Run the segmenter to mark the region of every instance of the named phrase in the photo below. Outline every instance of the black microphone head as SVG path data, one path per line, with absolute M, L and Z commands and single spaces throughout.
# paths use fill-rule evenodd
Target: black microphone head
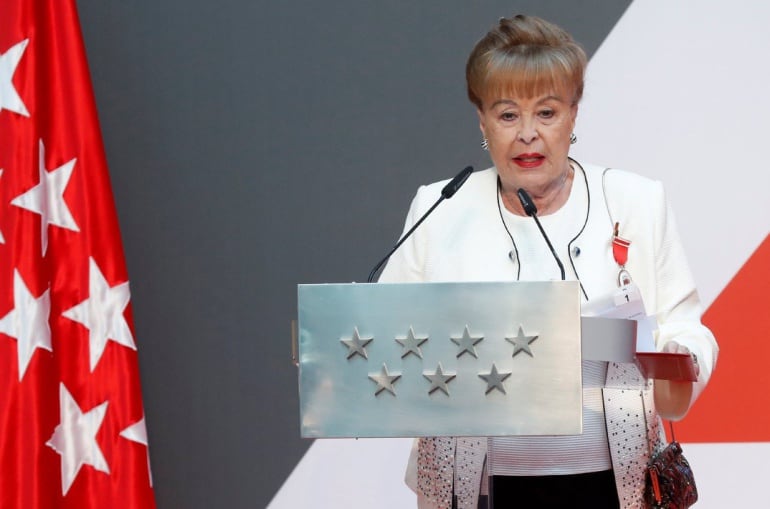
M 522 187 L 517 190 L 517 195 L 525 212 L 529 216 L 533 216 L 537 213 L 537 209 L 534 203 L 531 198 L 528 194 Z
M 441 194 L 443 198 L 447 199 L 452 197 L 459 189 L 465 182 L 470 175 L 474 170 L 472 166 L 468 166 L 459 173 L 442 189 Z

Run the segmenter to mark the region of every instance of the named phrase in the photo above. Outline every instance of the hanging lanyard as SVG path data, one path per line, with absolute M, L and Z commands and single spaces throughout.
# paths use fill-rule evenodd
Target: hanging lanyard
M 619 236 L 619 224 L 617 221 L 614 226 L 614 230 L 612 244 L 612 250 L 614 258 L 619 267 L 618 277 L 617 279 L 619 288 L 628 285 L 632 282 L 630 275 L 625 267 L 628 259 L 628 252 L 631 241 L 630 241 Z

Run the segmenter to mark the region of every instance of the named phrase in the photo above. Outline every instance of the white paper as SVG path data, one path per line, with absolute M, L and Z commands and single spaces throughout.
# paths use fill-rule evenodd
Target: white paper
M 657 322 L 655 318 L 647 315 L 639 289 L 635 284 L 631 283 L 600 297 L 593 299 L 582 305 L 581 316 L 626 319 L 637 321 L 637 340 L 636 351 L 641 352 L 655 352 L 655 336 L 657 329 Z

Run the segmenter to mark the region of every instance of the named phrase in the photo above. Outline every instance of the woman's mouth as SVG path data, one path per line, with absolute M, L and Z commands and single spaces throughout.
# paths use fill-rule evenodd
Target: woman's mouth
M 527 153 L 525 154 L 521 154 L 513 158 L 513 162 L 518 166 L 522 168 L 534 168 L 542 165 L 545 160 L 545 156 L 541 154 L 537 153 Z

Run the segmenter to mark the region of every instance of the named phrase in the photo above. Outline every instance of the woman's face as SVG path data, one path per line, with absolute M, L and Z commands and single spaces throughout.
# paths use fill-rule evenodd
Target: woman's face
M 578 105 L 573 104 L 572 94 L 561 91 L 540 95 L 532 98 L 510 97 L 492 97 L 484 101 L 482 110 L 478 110 L 482 134 L 488 140 L 490 156 L 499 173 L 505 191 L 512 191 L 523 188 L 534 196 L 542 196 L 562 182 L 569 169 L 568 155 L 570 144 L 570 136 L 574 128 Z

